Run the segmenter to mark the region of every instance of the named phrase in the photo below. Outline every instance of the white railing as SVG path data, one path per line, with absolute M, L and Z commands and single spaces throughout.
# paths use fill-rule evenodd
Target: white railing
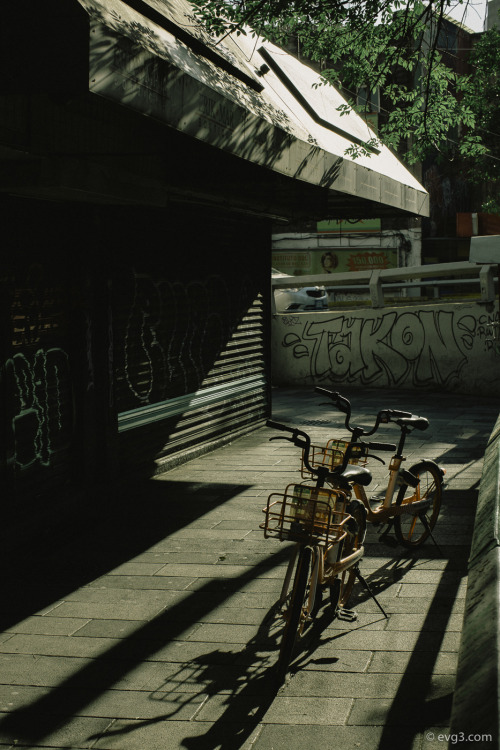
M 479 284 L 481 303 L 487 303 L 495 301 L 495 274 L 498 268 L 497 264 L 477 264 L 465 261 L 378 270 L 368 270 L 334 274 L 321 274 L 272 279 L 272 290 L 319 285 L 324 286 L 329 290 L 357 291 L 361 290 L 369 293 L 370 300 L 374 308 L 384 307 L 384 290 L 397 288 L 404 289 L 426 286 L 436 287 L 453 284 Z M 274 303 L 274 293 L 272 299 Z

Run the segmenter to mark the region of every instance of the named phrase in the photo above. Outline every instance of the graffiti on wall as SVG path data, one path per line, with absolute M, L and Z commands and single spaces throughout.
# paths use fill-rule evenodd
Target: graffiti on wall
M 4 404 L 5 461 L 10 479 L 15 482 L 17 477 L 28 476 L 32 467 L 43 467 L 46 476 L 63 478 L 64 474 L 63 464 L 67 461 L 69 447 L 74 439 L 74 407 L 73 388 L 68 351 L 68 289 L 61 281 L 57 268 L 32 263 L 19 268 L 13 276 L 1 279 L 6 320 L 6 349 L 0 372 L 1 399 Z
M 231 339 L 235 325 L 253 300 L 254 291 L 244 278 L 226 279 L 217 275 L 184 283 L 152 278 L 149 274 L 134 273 L 121 278 L 115 285 L 115 296 L 121 315 L 115 317 L 115 357 L 117 361 L 117 371 L 120 411 L 195 392 L 211 372 Z M 230 370 L 234 373 L 240 368 L 246 366 L 243 358 L 241 362 L 234 360 Z
M 229 308 L 227 287 L 214 277 L 205 283 L 195 282 L 184 284 L 161 280 L 157 281 L 146 275 L 135 275 L 130 303 L 125 302 L 127 313 L 123 334 L 123 375 L 129 392 L 139 404 L 147 404 L 166 397 L 168 393 L 183 394 L 196 389 L 213 363 L 214 352 L 221 351 L 229 323 L 225 320 Z
M 477 316 L 455 311 L 422 309 L 400 313 L 392 311 L 370 317 L 344 314 L 310 320 L 296 316 L 283 321 L 287 328 L 282 340 L 282 349 L 291 352 L 295 360 L 309 360 L 309 375 L 314 381 L 347 382 L 358 381 L 363 384 L 375 384 L 425 386 L 431 383 L 451 387 L 459 382 L 463 367 L 468 363 L 473 350 L 479 345 L 483 351 L 495 346 L 491 339 L 491 325 L 498 321 L 498 313 Z
M 72 400 L 68 398 L 69 382 L 69 366 L 68 355 L 60 348 L 55 347 L 47 349 L 40 349 L 30 356 L 18 352 L 5 363 L 8 402 L 12 411 L 11 427 L 13 436 L 11 453 L 7 461 L 19 470 L 25 469 L 32 465 L 37 464 L 47 467 L 54 463 L 56 455 L 67 448 L 71 440 L 73 423 L 72 409 L 68 405 Z

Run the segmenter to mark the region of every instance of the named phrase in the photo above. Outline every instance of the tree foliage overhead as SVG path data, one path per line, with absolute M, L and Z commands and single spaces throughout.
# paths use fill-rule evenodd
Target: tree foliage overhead
M 456 50 L 447 38 L 446 12 L 458 4 L 455 0 L 357 0 L 195 0 L 198 15 L 219 42 L 230 32 L 249 33 L 249 27 L 262 36 L 284 46 L 293 38 L 303 57 L 319 64 L 325 84 L 332 83 L 351 93 L 350 106 L 356 108 L 356 93 L 361 87 L 369 91 L 379 90 L 386 105 L 386 114 L 378 134 L 384 143 L 404 154 L 409 163 L 420 161 L 429 153 L 438 151 L 445 158 L 466 159 L 469 171 L 493 157 L 494 145 L 488 133 L 495 130 L 494 121 L 500 114 L 500 37 L 496 30 L 484 33 L 478 52 L 471 59 L 473 66 L 467 74 L 459 73 L 449 64 Z M 465 13 L 469 0 L 459 0 Z M 490 169 L 490 176 L 500 178 L 495 169 Z M 491 95 L 492 78 L 496 93 Z
M 464 139 L 475 140 L 480 144 L 476 154 L 467 154 L 466 170 L 471 181 L 482 184 L 490 184 L 490 190 L 482 210 L 500 214 L 500 31 L 497 26 L 483 34 L 472 50 L 470 58 L 473 73 L 465 79 L 463 87 L 463 96 L 471 110 L 474 118 L 475 129 L 465 135 Z

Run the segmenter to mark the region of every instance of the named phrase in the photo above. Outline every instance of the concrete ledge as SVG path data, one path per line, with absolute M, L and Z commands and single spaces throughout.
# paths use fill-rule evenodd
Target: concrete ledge
M 212 440 L 208 440 L 183 451 L 169 455 L 157 460 L 155 469 L 153 473 L 154 476 L 167 472 L 190 461 L 233 442 L 238 439 L 264 426 L 267 420 L 263 418 L 234 430 L 229 434 L 220 436 Z
M 500 725 L 500 691 L 499 687 L 500 631 L 500 555 L 499 532 L 500 497 L 500 417 L 491 435 L 485 454 L 469 562 L 468 584 L 450 731 L 450 747 L 473 742 L 475 748 L 499 749 Z

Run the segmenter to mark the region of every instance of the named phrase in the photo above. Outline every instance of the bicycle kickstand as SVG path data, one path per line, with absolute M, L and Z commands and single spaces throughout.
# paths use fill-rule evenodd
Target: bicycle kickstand
M 393 519 L 390 519 L 385 525 L 385 526 L 380 532 L 379 530 L 380 538 L 380 539 L 385 541 L 386 537 L 388 536 L 392 529 L 394 524 Z
M 362 575 L 359 569 L 359 566 L 356 566 L 355 571 L 356 576 L 363 586 L 368 593 L 375 602 L 380 610 L 383 614 L 385 618 L 389 618 L 387 614 L 378 601 L 376 597 L 372 591 L 369 585 L 365 579 Z
M 440 554 L 444 556 L 442 551 L 439 546 L 434 537 L 426 516 L 425 513 L 420 513 L 419 517 L 421 521 L 433 542 Z

